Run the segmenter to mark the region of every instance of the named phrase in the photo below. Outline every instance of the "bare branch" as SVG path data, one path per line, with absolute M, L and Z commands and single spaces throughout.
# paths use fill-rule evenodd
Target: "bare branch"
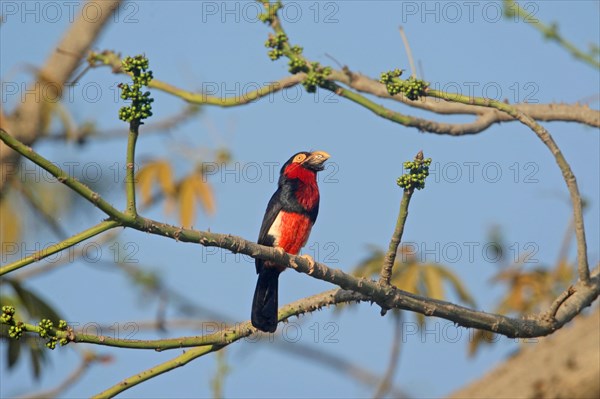
M 41 68 L 36 81 L 32 83 L 30 89 L 38 94 L 34 96 L 26 96 L 25 100 L 12 114 L 0 120 L 2 129 L 18 132 L 17 138 L 22 142 L 28 145 L 33 144 L 41 133 L 42 120 L 44 113 L 48 111 L 48 104 L 44 98 L 51 98 L 55 100 L 61 97 L 63 89 L 83 58 L 111 18 L 114 12 L 123 0 L 100 1 L 89 0 L 98 11 L 98 17 L 92 21 L 81 13 L 65 33 L 59 43 Z M 18 159 L 18 154 L 5 150 L 4 144 L 0 143 L 0 165 L 15 165 Z M 9 167 L 1 167 L 0 172 L 0 192 L 3 192 Z
M 236 253 L 241 253 L 289 267 L 318 279 L 330 282 L 344 289 L 363 294 L 365 300 L 374 301 L 384 308 L 395 308 L 409 310 L 428 316 L 435 316 L 450 320 L 464 327 L 476 328 L 498 333 L 510 337 L 532 337 L 548 335 L 571 320 L 600 295 L 600 278 L 597 269 L 589 280 L 581 280 L 571 287 L 574 293 L 565 300 L 556 313 L 556 317 L 550 319 L 544 314 L 532 316 L 523 320 L 500 315 L 477 311 L 451 303 L 408 293 L 391 286 L 383 286 L 374 281 L 355 277 L 339 270 L 332 269 L 323 264 L 270 247 L 264 246 L 230 235 L 181 228 L 138 216 L 128 215 L 118 211 L 105 201 L 101 203 L 96 194 L 77 180 L 67 177 L 62 170 L 0 129 L 0 138 L 20 153 L 36 163 L 113 218 L 116 224 L 185 242 L 200 243 L 201 245 L 224 248 Z
M 341 88 L 334 83 L 340 83 L 362 93 L 371 94 L 375 96 L 400 102 L 415 108 L 427 110 L 439 114 L 465 114 L 478 116 L 474 122 L 461 124 L 444 123 L 405 115 L 391 110 L 373 102 L 357 101 L 359 95 L 350 91 L 345 97 L 385 118 L 408 127 L 415 127 L 421 131 L 457 136 L 480 133 L 496 123 L 515 121 L 511 116 L 493 109 L 479 106 L 449 102 L 431 98 L 423 98 L 416 101 L 411 101 L 402 95 L 390 96 L 383 84 L 362 74 L 352 72 L 349 68 L 345 67 L 341 70 L 332 70 L 328 78 L 332 85 L 330 90 L 336 92 Z M 257 90 L 247 93 L 243 96 L 223 97 L 216 97 L 201 93 L 196 93 L 181 89 L 160 80 L 153 80 L 149 87 L 171 94 L 193 104 L 227 107 L 244 105 L 278 91 L 301 83 L 306 77 L 306 73 L 297 73 L 269 84 Z M 565 121 L 576 122 L 600 128 L 600 111 L 593 110 L 586 105 L 572 104 L 514 104 L 515 108 L 527 114 L 535 120 L 546 121 Z M 91 53 L 90 58 L 94 66 L 108 65 L 116 73 L 125 73 L 121 70 L 119 57 L 114 52 L 107 51 L 100 53 Z

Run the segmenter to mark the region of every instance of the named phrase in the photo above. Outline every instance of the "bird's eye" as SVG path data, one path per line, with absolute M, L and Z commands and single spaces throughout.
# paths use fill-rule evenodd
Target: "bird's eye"
M 293 161 L 294 163 L 298 163 L 302 162 L 306 159 L 306 155 L 304 154 L 299 154 L 295 156 Z

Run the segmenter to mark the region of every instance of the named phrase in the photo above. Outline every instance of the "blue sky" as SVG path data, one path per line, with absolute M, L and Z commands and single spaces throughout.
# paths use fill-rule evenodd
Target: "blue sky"
M 499 224 L 516 257 L 533 248 L 536 253 L 527 267 L 554 264 L 571 213 L 566 186 L 550 153 L 530 130 L 518 123 L 499 124 L 476 136 L 454 138 L 418 132 L 379 118 L 357 105 L 323 92 L 308 94 L 296 87 L 246 106 L 226 109 L 206 107 L 200 116 L 166 133 L 139 136 L 137 160 L 173 158 L 178 177 L 187 174 L 197 161 L 212 161 L 209 150 L 226 146 L 235 163 L 210 178 L 218 204 L 214 217 L 200 213 L 194 227 L 256 239 L 265 206 L 276 187 L 268 172 L 301 149 L 325 150 L 332 155 L 329 168 L 321 175 L 321 211 L 305 252 L 347 272 L 368 255 L 370 245 L 386 247 L 395 223 L 401 191 L 395 184 L 403 163 L 422 149 L 434 162 L 426 189 L 414 194 L 404 238 L 428 254 L 423 260 L 443 262 L 460 276 L 477 301 L 478 308 L 491 311 L 504 291 L 488 281 L 497 270 L 483 252 L 490 227 Z M 598 109 L 599 73 L 544 38 L 523 20 L 499 19 L 500 2 L 296 1 L 284 8 L 283 22 L 291 42 L 303 46 L 306 57 L 336 67 L 332 58 L 358 72 L 374 77 L 391 68 L 410 68 L 397 27 L 403 26 L 423 75 L 433 87 L 518 102 L 575 102 L 593 98 L 589 106 Z M 193 91 L 210 90 L 219 95 L 241 95 L 251 88 L 288 76 L 286 60 L 270 61 L 263 46 L 270 29 L 256 19 L 257 5 L 251 2 L 151 1 L 126 3 L 93 48 L 112 49 L 127 55 L 145 53 L 156 78 Z M 254 266 L 245 258 L 127 230 L 120 235 L 120 244 L 132 244 L 140 267 L 159 271 L 166 284 L 199 303 L 240 322 L 248 319 L 255 279 Z M 227 348 L 226 359 L 232 370 L 225 382 L 226 397 L 370 397 L 373 391 L 320 364 L 289 354 L 269 343 L 239 342 Z M 469 331 L 452 329 L 445 320 L 431 319 L 426 335 L 411 335 L 412 324 L 406 324 L 400 364 L 394 384 L 416 398 L 442 396 L 480 376 L 519 347 L 506 337 L 471 360 L 466 355 Z M 102 267 L 76 262 L 29 283 L 76 324 L 97 323 L 118 326 L 121 335 L 127 323 L 154 318 L 159 301 L 142 295 L 122 274 L 107 271 Z M 338 313 L 329 308 L 279 327 L 289 333 L 287 345 L 305 345 L 344 357 L 378 375 L 387 367 L 392 320 L 380 317 L 378 307 L 362 304 Z M 0 71 L 3 81 L 3 103 L 9 110 L 20 98 L 8 90 L 29 81 L 28 66 L 41 64 L 65 30 L 73 11 L 69 2 L 4 2 L 2 8 Z M 599 131 L 568 123 L 545 123 L 575 172 L 582 195 L 591 203 L 585 217 L 591 265 L 599 260 Z M 88 72 L 64 101 L 77 123 L 93 119 L 101 129 L 124 127 L 117 117 L 116 84 L 124 79 L 102 68 Z M 583 49 L 600 36 L 599 3 L 592 1 L 521 2 L 534 18 L 559 24 L 561 33 Z M 126 397 L 208 397 L 216 363 L 212 355 L 127 391 Z M 94 394 L 128 376 L 175 356 L 178 351 L 161 353 L 93 347 L 116 358 L 112 364 L 96 367 L 65 395 L 76 397 Z M 97 140 L 84 147 L 40 141 L 35 149 L 63 166 L 72 161 L 81 172 L 86 165 L 97 162 L 104 176 L 111 176 L 124 165 L 125 140 Z M 1 396 L 10 396 L 53 385 L 78 363 L 72 349 L 55 350 L 40 382 L 32 381 L 25 361 L 15 371 L 2 373 Z M 330 285 L 290 271 L 280 278 L 280 305 L 328 289 Z M 61 222 L 73 234 L 102 220 L 102 214 L 88 207 Z M 156 92 L 154 107 L 155 121 L 175 113 L 184 105 L 181 100 Z M 31 219 L 27 226 L 28 245 L 57 241 L 40 223 Z M 392 109 L 441 121 L 470 121 L 470 117 L 429 115 L 392 102 L 385 103 Z M 111 184 L 100 193 L 116 204 L 124 204 L 122 185 Z M 148 217 L 177 223 L 160 205 L 147 212 Z M 115 253 L 103 247 L 102 259 L 110 261 Z M 5 371 L 5 346 L 0 346 L 0 361 Z M 193 331 L 172 331 L 167 336 L 198 333 Z M 138 331 L 136 338 L 162 336 Z M 169 307 L 168 317 L 182 316 Z

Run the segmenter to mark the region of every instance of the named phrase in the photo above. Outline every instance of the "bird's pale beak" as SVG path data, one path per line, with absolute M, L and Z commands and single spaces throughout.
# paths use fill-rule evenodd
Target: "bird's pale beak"
M 318 171 L 324 170 L 324 162 L 330 158 L 330 154 L 326 152 L 322 151 L 313 151 L 310 155 L 303 163 L 311 169 Z

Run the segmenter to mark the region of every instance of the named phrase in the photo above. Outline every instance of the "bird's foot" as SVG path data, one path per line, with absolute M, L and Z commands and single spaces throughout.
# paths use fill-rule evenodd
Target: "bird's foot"
M 301 255 L 300 257 L 306 260 L 309 264 L 309 270 L 308 274 L 311 275 L 312 275 L 315 269 L 316 262 L 314 260 L 312 256 L 304 254 L 306 255 Z

